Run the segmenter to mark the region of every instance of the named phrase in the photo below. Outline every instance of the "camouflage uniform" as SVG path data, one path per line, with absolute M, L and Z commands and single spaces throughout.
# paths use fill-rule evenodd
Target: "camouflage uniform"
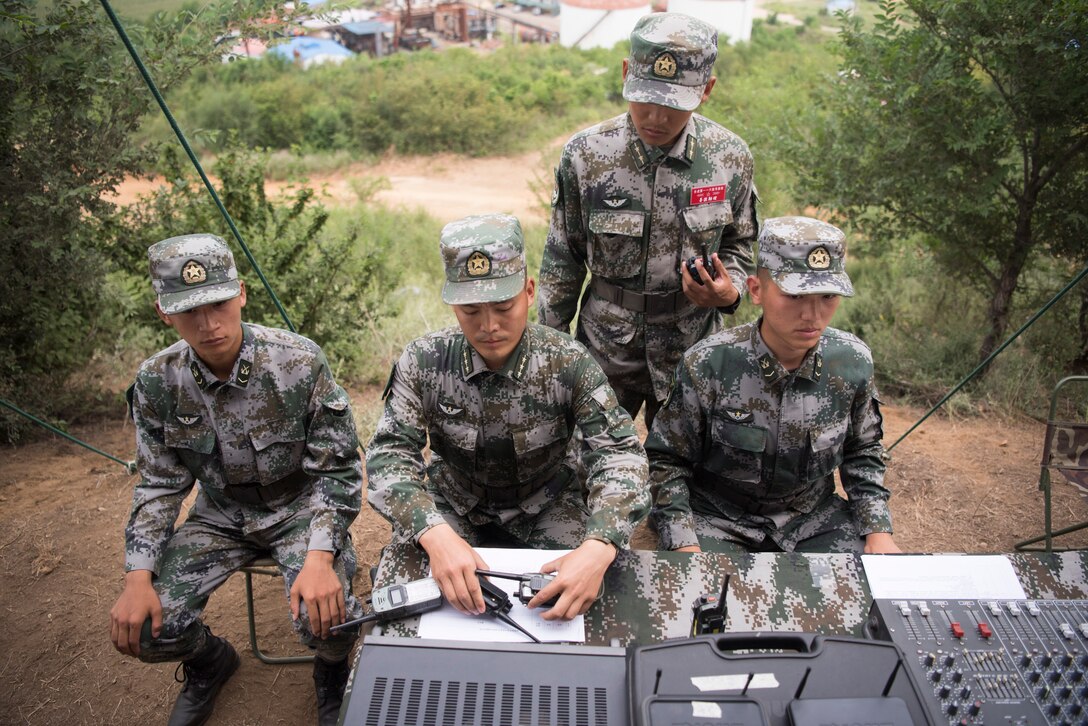
M 134 491 L 132 509 L 126 531 L 126 571 L 150 570 L 164 611 L 161 637 L 152 640 L 146 631 L 139 658 L 146 661 L 181 660 L 202 649 L 206 631 L 198 620 L 210 594 L 234 572 L 260 554 L 271 553 L 283 572 L 288 593 L 310 549 L 336 552 L 334 567 L 344 589 L 348 618 L 363 614 L 350 589 L 357 562 L 348 529 L 361 507 L 361 472 L 355 428 L 347 394 L 335 382 L 321 349 L 308 339 L 282 330 L 243 324 L 241 349 L 229 380 L 220 381 L 183 340 L 143 362 L 129 395 L 137 434 L 137 461 L 141 479 Z M 340 634 L 323 641 L 312 636 L 305 615 L 294 624 L 302 639 L 331 661 L 344 658 L 356 635 Z M 174 525 L 184 499 L 199 480 L 200 487 L 185 522 L 175 532 Z M 162 307 L 173 310 L 167 292 L 156 287 Z
M 610 542 L 620 549 L 626 548 L 633 529 L 648 511 L 647 462 L 630 417 L 620 407 L 599 366 L 581 345 L 553 329 L 529 324 L 504 366 L 492 372 L 458 327 L 424 336 L 409 345 L 394 367 L 384 395 L 385 408 L 367 452 L 369 503 L 394 524 L 393 542 L 417 541 L 428 528 L 447 521 L 470 545 L 484 544 L 488 537 L 535 548 L 577 548 L 587 537 Z M 442 230 L 448 280 L 442 298 L 453 305 L 507 300 L 526 285 L 520 225 L 507 215 L 489 215 L 453 223 Z M 422 454 L 429 441 L 432 452 L 429 467 Z
M 665 399 L 673 370 L 683 351 L 700 339 L 721 329 L 721 313 L 732 313 L 737 305 L 719 309 L 695 307 L 682 292 L 680 264 L 693 255 L 718 253 L 739 293 L 743 294 L 752 259 L 750 246 L 758 230 L 752 156 L 743 140 L 720 125 L 695 113 L 670 149 L 644 145 L 627 113 L 576 134 L 565 146 L 556 175 L 551 225 L 540 269 L 540 322 L 567 333 L 581 301 L 576 337 L 592 351 L 624 404 L 632 392 L 635 412 L 642 399 L 650 403 Z M 676 14 L 655 14 L 643 19 L 633 34 L 625 98 L 691 110 L 690 94 L 695 91 L 695 105 L 711 73 L 717 49 L 716 31 L 699 21 Z M 657 59 L 669 53 L 679 68 L 670 82 L 647 82 Z M 583 295 L 582 288 L 587 266 L 592 280 Z M 687 44 L 676 42 L 677 33 L 687 33 Z
M 892 531 L 887 492 L 883 485 L 882 425 L 869 348 L 853 335 L 828 327 L 795 371 L 788 371 L 775 357 L 760 334 L 761 320 L 713 335 L 687 351 L 676 371 L 676 382 L 646 442 L 656 503 L 653 516 L 666 550 L 697 544 L 710 551 L 759 550 L 861 552 L 867 533 Z M 768 219 L 761 236 L 759 264 L 787 294 L 853 294 L 843 267 L 844 249 L 839 231 L 829 225 L 816 225 L 822 234 L 827 227 L 839 234 L 806 243 L 813 227 L 799 218 Z M 835 493 L 834 470 L 838 469 L 849 503 Z

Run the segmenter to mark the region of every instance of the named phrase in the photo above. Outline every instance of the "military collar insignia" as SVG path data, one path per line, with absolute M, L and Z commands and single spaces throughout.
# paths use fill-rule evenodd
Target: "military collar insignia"
M 175 415 L 178 422 L 185 426 L 191 426 L 197 424 L 202 420 L 202 416 L 195 414 L 185 414 L 179 413 Z
M 639 139 L 636 137 L 630 141 L 628 148 L 636 163 L 636 164 L 641 171 L 649 162 L 649 158 Z
M 237 383 L 241 386 L 246 387 L 249 381 L 252 371 L 252 362 L 248 360 L 242 359 L 239 363 L 238 372 L 236 378 Z
M 665 51 L 657 56 L 653 64 L 652 69 L 653 75 L 659 78 L 671 80 L 677 77 L 678 66 L 675 57 L 671 52 Z
M 518 359 L 512 371 L 512 376 L 516 379 L 520 381 L 523 377 L 527 369 L 529 361 L 528 346 L 524 345 L 520 351 Z
M 439 410 L 446 416 L 456 416 L 461 414 L 465 409 L 453 406 L 443 401 L 439 401 L 438 406 Z
M 202 388 L 206 385 L 206 381 L 198 363 L 195 360 L 190 362 L 189 368 L 195 382 Z
M 814 381 L 819 381 L 822 375 L 822 355 L 818 352 L 813 352 L 813 371 L 812 376 Z
M 686 138 L 684 153 L 685 160 L 690 164 L 694 162 L 696 147 L 696 140 L 694 134 L 689 133 Z
M 776 362 L 773 356 L 768 353 L 765 353 L 758 358 L 758 364 L 760 368 L 762 377 L 764 381 L 769 382 L 773 381 L 777 375 L 777 369 Z
M 467 339 L 462 339 L 461 357 L 462 375 L 466 380 L 473 372 L 473 366 L 470 348 Z
M 821 245 L 811 250 L 807 257 L 807 264 L 810 269 L 819 271 L 826 270 L 831 266 L 831 257 L 826 247 Z
M 483 252 L 476 250 L 470 255 L 466 261 L 466 272 L 469 277 L 484 277 L 491 273 L 491 259 Z
M 181 274 L 183 283 L 187 285 L 194 285 L 204 283 L 207 279 L 207 271 L 204 265 L 198 261 L 191 259 L 186 262 L 182 269 Z
M 750 411 L 746 411 L 742 409 L 737 409 L 727 408 L 725 411 L 726 416 L 732 421 L 736 423 L 746 423 L 753 420 L 753 415 Z
M 612 197 L 602 200 L 604 205 L 612 209 L 619 209 L 627 205 L 630 200 L 625 197 Z

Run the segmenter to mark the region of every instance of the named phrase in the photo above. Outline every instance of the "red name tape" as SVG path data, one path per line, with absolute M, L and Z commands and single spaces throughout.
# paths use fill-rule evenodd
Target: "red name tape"
M 690 204 L 695 205 L 725 201 L 726 197 L 726 184 L 693 188 L 690 197 Z

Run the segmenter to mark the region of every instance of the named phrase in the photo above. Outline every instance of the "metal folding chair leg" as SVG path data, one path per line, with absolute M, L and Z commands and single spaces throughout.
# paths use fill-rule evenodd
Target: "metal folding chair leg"
M 315 655 L 297 656 L 275 656 L 264 653 L 260 648 L 257 641 L 252 576 L 256 574 L 277 577 L 282 575 L 272 558 L 259 558 L 241 569 L 245 577 L 245 592 L 250 644 L 252 652 L 257 659 L 266 664 L 285 664 L 313 662 Z

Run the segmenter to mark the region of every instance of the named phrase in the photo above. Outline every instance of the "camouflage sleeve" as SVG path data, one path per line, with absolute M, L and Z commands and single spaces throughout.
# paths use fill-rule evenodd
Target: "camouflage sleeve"
M 582 461 L 586 473 L 585 488 L 590 515 L 586 525 L 586 537 L 610 541 L 620 550 L 626 549 L 634 529 L 649 512 L 650 500 L 647 483 L 648 467 L 646 456 L 631 418 L 620 405 L 600 366 L 587 353 L 584 370 L 575 389 L 575 416 L 584 441 Z
M 670 550 L 699 544 L 690 504 L 689 485 L 692 480 L 694 464 L 701 460 L 705 424 L 703 411 L 686 358 L 678 364 L 672 387 L 666 401 L 658 413 L 646 441 L 646 449 L 650 465 L 650 487 L 653 500 L 652 518 L 658 532 L 662 549 Z
M 844 444 L 843 460 L 840 469 L 840 478 L 851 505 L 853 514 L 863 536 L 875 532 L 892 532 L 891 514 L 888 505 L 890 493 L 883 485 L 885 466 L 882 456 L 882 419 L 871 369 L 866 384 L 857 390 L 851 411 L 851 421 Z
M 575 316 L 586 273 L 586 235 L 582 222 L 578 180 L 573 168 L 569 146 L 564 150 L 556 175 L 552 201 L 551 223 L 541 263 L 538 311 L 540 323 L 569 334 L 571 323 Z
M 171 536 L 183 501 L 195 482 L 194 476 L 177 455 L 165 442 L 164 423 L 159 411 L 166 407 L 156 407 L 156 399 L 166 396 L 161 380 L 155 376 L 140 372 L 133 389 L 132 413 L 136 432 L 136 456 L 140 480 L 134 489 L 131 512 L 125 532 L 125 571 L 149 570 L 157 574 L 163 548 Z
M 384 395 L 384 409 L 372 439 L 366 450 L 368 485 L 368 500 L 372 507 L 396 527 L 416 537 L 428 528 L 444 522 L 425 486 L 425 467 L 423 452 L 427 442 L 427 427 L 420 393 L 405 372 L 411 370 L 409 351 L 405 352 L 391 372 Z
M 308 549 L 339 552 L 344 545 L 346 532 L 359 513 L 362 502 L 362 471 L 357 434 L 348 395 L 334 380 L 325 357 L 322 353 L 319 358 L 317 378 L 310 398 L 306 450 L 303 460 L 303 470 L 315 479 L 310 501 L 312 515 Z
M 719 258 L 725 266 L 732 282 L 742 297 L 747 289 L 747 276 L 754 272 L 753 245 L 758 236 L 759 227 L 757 215 L 757 205 L 758 199 L 754 179 L 754 162 L 750 153 L 745 146 L 746 160 L 743 173 L 738 178 L 738 192 L 732 203 L 733 223 L 723 234 L 719 250 Z

